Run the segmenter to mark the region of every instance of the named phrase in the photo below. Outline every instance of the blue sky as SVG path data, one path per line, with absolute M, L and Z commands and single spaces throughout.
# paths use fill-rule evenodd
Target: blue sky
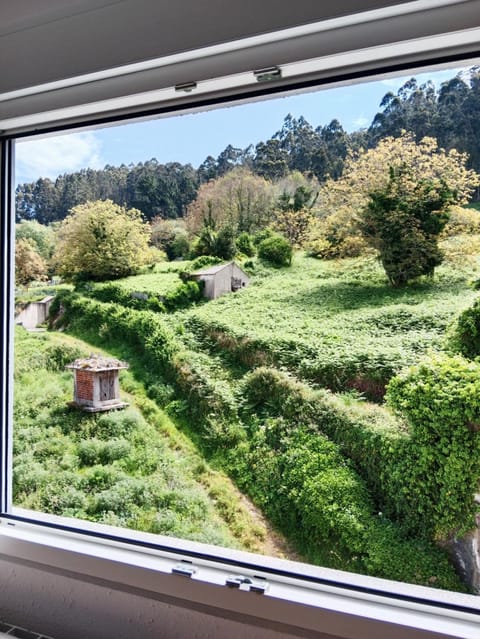
M 336 117 L 348 132 L 368 126 L 377 111 L 381 100 L 387 91 L 395 91 L 412 75 L 421 83 L 431 78 L 437 86 L 457 73 L 460 69 L 449 69 L 435 73 L 401 75 L 397 78 L 323 90 L 197 113 L 105 128 L 42 139 L 21 141 L 17 146 L 16 183 L 30 182 L 42 177 L 53 179 L 62 173 L 75 171 L 84 168 L 103 168 L 106 164 L 115 165 L 135 163 L 155 158 L 162 163 L 170 162 L 191 163 L 195 168 L 209 155 L 216 157 L 229 144 L 242 148 L 268 138 L 281 128 L 285 116 L 290 113 L 295 117 L 303 115 L 312 126 L 326 125 Z

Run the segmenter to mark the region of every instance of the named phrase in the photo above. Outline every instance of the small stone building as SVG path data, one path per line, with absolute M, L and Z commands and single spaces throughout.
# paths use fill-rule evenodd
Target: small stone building
M 193 279 L 204 282 L 204 296 L 209 299 L 215 299 L 224 294 L 236 291 L 249 285 L 250 279 L 246 273 L 234 262 L 225 264 L 221 264 L 197 271 L 192 274 Z
M 74 400 L 70 404 L 88 412 L 97 412 L 123 408 L 129 405 L 120 400 L 119 371 L 128 368 L 128 364 L 116 359 L 102 357 L 98 355 L 92 355 L 88 358 L 78 359 L 65 367 L 74 371 Z
M 37 302 L 32 302 L 16 316 L 15 323 L 23 325 L 27 329 L 35 329 L 39 324 L 43 324 L 47 320 L 50 306 L 54 296 L 48 296 Z

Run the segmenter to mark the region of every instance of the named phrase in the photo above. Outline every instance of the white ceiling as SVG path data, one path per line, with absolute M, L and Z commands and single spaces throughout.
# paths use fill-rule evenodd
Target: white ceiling
M 400 0 L 246 0 L 0 0 L 0 93 L 76 75 L 164 56 L 174 53 L 290 27 L 386 6 L 405 3 Z
M 277 82 L 278 88 L 288 87 L 292 80 L 291 64 L 305 63 L 301 70 L 292 71 L 296 80 L 348 81 L 349 76 L 359 76 L 383 68 L 393 71 L 396 65 L 424 65 L 455 56 L 477 60 L 480 49 L 480 0 L 243 0 L 0 0 L 0 129 L 12 132 L 31 132 L 51 122 L 72 123 L 107 114 L 111 117 L 188 103 L 191 95 L 177 93 L 173 87 L 186 82 L 196 81 L 195 99 L 206 96 L 210 99 L 241 94 L 245 86 L 238 81 L 239 74 L 258 88 L 252 70 L 276 65 L 282 67 L 282 78 Z M 226 77 L 234 78 L 228 87 L 214 81 Z M 309 71 L 308 60 L 315 60 L 315 69 Z
M 70 16 L 76 15 L 105 6 L 118 4 L 124 0 L 4 0 L 0 1 L 0 35 L 4 35 L 25 29 L 29 29 Z

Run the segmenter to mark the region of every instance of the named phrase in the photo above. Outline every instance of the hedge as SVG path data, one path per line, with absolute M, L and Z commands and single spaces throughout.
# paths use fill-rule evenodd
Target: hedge
M 99 336 L 105 340 L 122 340 L 136 348 L 136 352 L 141 355 L 151 379 L 158 380 L 158 376 L 163 376 L 175 386 L 185 401 L 176 403 L 176 408 L 189 416 L 193 431 L 197 431 L 202 437 L 209 448 L 227 447 L 245 437 L 238 419 L 236 403 L 228 385 L 220 380 L 212 379 L 201 355 L 186 349 L 172 329 L 166 318 L 155 313 L 122 308 L 117 304 L 100 302 L 80 296 L 74 293 L 68 293 L 57 297 L 51 307 L 50 317 L 55 318 L 61 312 L 56 323 L 70 328 L 90 331 L 92 326 L 97 327 Z
M 462 588 L 445 552 L 426 540 L 405 538 L 401 530 L 376 509 L 363 481 L 340 453 L 339 446 L 300 423 L 276 418 L 259 423 L 248 446 L 243 446 L 243 456 L 236 452 L 237 482 L 262 508 L 272 522 L 295 542 L 307 560 L 320 565 L 403 581 L 457 590 Z
M 369 405 L 347 405 L 327 391 L 313 390 L 284 373 L 269 368 L 260 368 L 247 376 L 242 389 L 244 400 L 244 414 L 279 416 L 307 424 L 312 431 L 325 434 L 338 443 L 343 453 L 352 460 L 356 469 L 365 480 L 378 507 L 387 516 L 401 523 L 410 534 L 437 540 L 445 540 L 474 528 L 475 507 L 473 499 L 480 476 L 480 437 L 476 430 L 476 423 L 480 421 L 480 366 L 458 358 L 445 357 L 432 359 L 410 369 L 390 382 L 387 396 L 390 404 L 398 414 L 398 419 L 385 409 Z
M 150 292 L 139 291 L 137 295 L 117 284 L 111 283 L 90 284 L 79 289 L 79 293 L 103 302 L 108 302 L 120 304 L 125 307 L 137 310 L 148 310 L 156 312 L 171 312 L 185 308 L 203 299 L 203 283 L 195 281 L 188 281 L 179 284 L 175 289 L 160 296 L 155 295 Z
M 451 347 L 456 351 L 460 353 L 466 358 L 473 359 L 480 356 L 480 298 L 478 298 L 471 307 L 462 312 L 453 326 L 449 336 L 449 342 Z
M 100 302 L 86 298 L 74 293 L 65 293 L 57 296 L 51 306 L 50 315 L 55 326 L 62 325 L 89 331 L 95 327 L 99 335 L 105 339 L 121 340 L 135 347 L 143 357 L 146 365 L 163 373 L 171 374 L 173 355 L 181 349 L 177 338 L 166 319 L 151 311 L 137 311 L 127 308 L 123 308 L 117 304 Z

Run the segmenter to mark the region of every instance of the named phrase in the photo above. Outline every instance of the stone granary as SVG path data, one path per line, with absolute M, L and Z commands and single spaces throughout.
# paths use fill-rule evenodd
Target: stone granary
M 220 264 L 204 269 L 192 273 L 192 278 L 198 281 L 204 281 L 204 296 L 209 299 L 214 299 L 227 293 L 234 292 L 249 285 L 250 279 L 246 273 L 234 262 L 225 264 Z
M 98 412 L 124 408 L 129 405 L 120 400 L 119 371 L 128 368 L 128 364 L 122 361 L 97 355 L 91 355 L 90 357 L 76 360 L 65 368 L 74 370 L 74 400 L 69 404 L 88 412 Z

